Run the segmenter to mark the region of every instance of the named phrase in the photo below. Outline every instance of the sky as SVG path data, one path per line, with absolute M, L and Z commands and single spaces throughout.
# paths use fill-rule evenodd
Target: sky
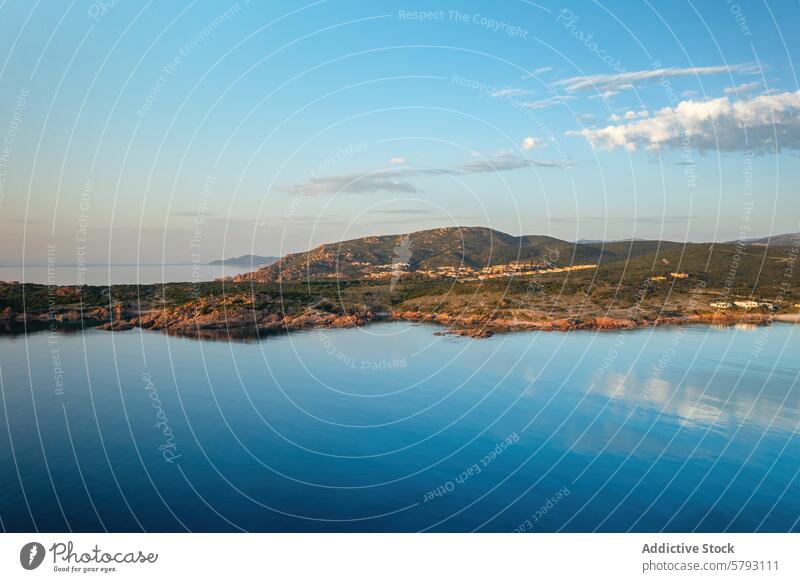
M 639 238 L 696 241 L 722 241 L 800 231 L 800 98 L 796 67 L 800 6 L 794 2 L 624 2 L 438 2 L 388 1 L 152 2 L 121 0 L 26 1 L 0 1 L 0 264 L 148 264 L 207 261 L 245 254 L 282 255 L 338 240 L 451 226 L 487 226 L 512 234 L 545 234 L 568 240 Z

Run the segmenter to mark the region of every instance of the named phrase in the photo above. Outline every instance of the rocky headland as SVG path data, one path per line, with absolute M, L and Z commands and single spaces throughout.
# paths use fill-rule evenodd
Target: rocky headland
M 0 311 L 0 321 L 7 325 L 34 324 L 51 326 L 76 325 L 117 332 L 139 328 L 183 335 L 208 335 L 230 333 L 238 337 L 255 336 L 262 332 L 276 332 L 320 328 L 345 328 L 363 326 L 374 320 L 398 320 L 436 324 L 445 328 L 435 333 L 482 339 L 500 332 L 542 331 L 616 330 L 669 325 L 704 324 L 731 325 L 741 323 L 763 324 L 779 318 L 776 313 L 706 311 L 681 313 L 665 312 L 654 309 L 628 317 L 588 313 L 569 317 L 532 312 L 505 318 L 502 313 L 487 309 L 485 314 L 466 314 L 444 310 L 434 311 L 391 309 L 382 310 L 356 304 L 343 309 L 340 304 L 323 301 L 301 308 L 294 306 L 284 310 L 280 299 L 267 296 L 255 301 L 245 293 L 217 299 L 207 298 L 194 299 L 179 305 L 144 305 L 134 302 L 117 303 L 107 306 L 55 306 L 17 311 L 8 306 Z

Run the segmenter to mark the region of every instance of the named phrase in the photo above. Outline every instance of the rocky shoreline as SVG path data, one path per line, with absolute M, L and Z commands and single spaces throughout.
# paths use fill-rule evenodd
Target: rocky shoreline
M 678 325 L 701 324 L 733 325 L 742 323 L 765 324 L 775 320 L 788 321 L 779 318 L 773 314 L 757 313 L 726 314 L 717 312 L 697 313 L 682 315 L 658 316 L 649 316 L 638 319 L 618 318 L 603 316 L 583 318 L 576 317 L 540 320 L 516 320 L 499 318 L 495 319 L 451 316 L 447 314 L 434 314 L 415 312 L 402 312 L 393 314 L 394 319 L 429 322 L 447 326 L 447 330 L 438 332 L 439 335 L 455 335 L 476 338 L 490 337 L 496 333 L 526 331 L 568 331 L 591 330 L 617 330 Z
M 261 332 L 284 332 L 307 329 L 360 327 L 374 320 L 397 320 L 437 324 L 445 327 L 437 335 L 454 335 L 478 339 L 490 337 L 496 333 L 526 331 L 618 330 L 672 325 L 703 324 L 731 325 L 741 323 L 763 324 L 781 319 L 774 314 L 760 313 L 731 313 L 711 312 L 676 315 L 649 314 L 636 319 L 604 316 L 536 319 L 530 320 L 468 316 L 410 311 L 375 312 L 366 308 L 355 313 L 339 314 L 310 309 L 298 315 L 282 315 L 266 309 L 260 310 L 235 306 L 225 309 L 201 309 L 192 305 L 154 309 L 141 311 L 132 305 L 117 305 L 111 308 L 95 307 L 83 310 L 75 309 L 53 309 L 19 314 L 8 308 L 0 312 L 0 322 L 43 324 L 83 324 L 99 330 L 122 331 L 138 328 L 190 335 L 200 332 L 226 332 L 237 331 L 239 335 L 252 334 L 256 336 Z
M 11 323 L 44 323 L 59 324 L 80 323 L 89 324 L 94 329 L 113 331 L 123 331 L 137 328 L 185 332 L 196 330 L 219 330 L 251 328 L 255 331 L 286 331 L 315 328 L 336 328 L 355 327 L 364 325 L 376 317 L 370 311 L 341 315 L 310 310 L 298 315 L 280 315 L 271 311 L 236 308 L 204 312 L 191 306 L 171 307 L 141 311 L 130 306 L 116 306 L 112 309 L 96 307 L 84 310 L 74 309 L 52 309 L 44 311 L 17 313 L 8 308 L 0 312 L 0 322 Z

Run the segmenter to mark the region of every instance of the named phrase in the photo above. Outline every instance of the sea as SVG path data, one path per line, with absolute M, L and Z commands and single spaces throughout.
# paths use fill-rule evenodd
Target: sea
M 610 331 L 504 333 L 482 340 L 435 334 L 439 326 L 401 322 L 381 322 L 353 329 L 314 330 L 232 340 L 226 336 L 180 337 L 144 330 L 113 332 L 83 329 L 0 334 L 0 527 L 13 532 L 329 532 L 784 532 L 800 530 L 800 386 L 800 326 L 784 323 L 761 326 L 696 326 Z
M 235 275 L 256 270 L 252 268 L 241 268 L 228 265 L 162 264 L 153 265 L 139 264 L 137 265 L 117 265 L 29 266 L 0 266 L 0 281 L 55 285 L 74 285 L 78 284 L 107 286 L 114 284 L 139 284 L 143 285 L 191 281 L 195 282 L 212 281 L 218 278 Z

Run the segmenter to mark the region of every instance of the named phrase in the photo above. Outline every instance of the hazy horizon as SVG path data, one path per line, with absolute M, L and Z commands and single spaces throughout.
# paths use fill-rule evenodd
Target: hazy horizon
M 333 244 L 353 239 L 342 239 L 338 240 L 324 241 L 311 247 L 285 251 L 282 255 L 265 251 L 261 252 L 257 251 L 239 254 L 233 254 L 215 259 L 210 259 L 201 263 L 194 263 L 190 261 L 176 262 L 144 262 L 138 263 L 134 262 L 86 263 L 56 263 L 57 266 L 65 268 L 82 266 L 87 267 L 123 267 L 146 266 L 185 266 L 195 264 L 208 265 L 214 261 L 225 260 L 247 255 L 268 256 L 283 256 L 289 254 L 306 252 L 322 244 Z M 761 236 L 755 235 L 749 236 L 745 239 L 721 240 L 688 240 L 678 241 L 667 239 L 649 239 L 645 237 L 635 237 L 636 240 L 659 240 L 663 242 L 676 242 L 692 244 L 714 243 L 719 244 L 736 242 L 736 240 L 746 240 L 797 234 L 787 232 Z M 630 237 L 617 239 L 595 239 L 587 238 L 575 240 L 560 239 L 566 242 L 577 243 L 598 240 L 598 244 L 630 240 Z M 47 261 L 39 262 L 31 262 L 23 264 L 13 264 L 0 261 L 0 267 L 43 267 L 48 265 Z M 399 232 L 398 231 L 369 233 L 356 238 L 363 238 L 375 236 L 401 236 L 405 234 L 412 234 L 417 231 Z M 518 234 L 504 233 L 514 236 L 552 236 L 531 232 Z M 493 228 L 483 225 L 461 225 L 456 228 Z M 435 230 L 439 228 L 450 228 L 445 226 L 435 226 L 421 230 Z M 504 232 L 494 228 L 495 231 Z

